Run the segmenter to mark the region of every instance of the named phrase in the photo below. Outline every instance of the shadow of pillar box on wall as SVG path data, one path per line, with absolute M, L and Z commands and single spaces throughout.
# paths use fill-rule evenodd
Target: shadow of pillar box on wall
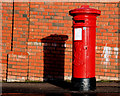
M 75 10 L 70 10 L 69 13 L 72 17 L 73 16 L 73 49 L 73 67 L 72 84 L 72 89 L 75 90 L 85 91 L 94 90 L 96 89 L 96 85 L 95 70 L 95 51 L 96 33 L 96 17 L 101 14 L 101 11 L 96 9 L 91 8 L 90 9 L 88 5 L 84 5 L 80 7 L 82 8 L 73 9 Z
M 55 34 L 51 35 L 47 37 L 41 39 L 41 42 L 44 43 L 44 48 L 43 46 L 44 54 L 44 79 L 45 81 L 56 80 L 62 80 L 63 82 L 64 78 L 64 64 L 65 60 L 64 62 L 65 54 L 65 42 L 68 38 L 68 36 L 66 35 L 58 35 Z

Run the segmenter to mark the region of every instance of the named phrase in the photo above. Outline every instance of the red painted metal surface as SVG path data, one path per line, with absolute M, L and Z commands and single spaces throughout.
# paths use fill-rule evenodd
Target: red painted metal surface
M 90 9 L 88 5 L 84 5 L 80 8 L 76 9 L 70 11 L 70 15 L 74 16 L 73 17 L 73 27 L 74 31 L 73 36 L 73 78 L 90 78 L 95 77 L 95 50 L 96 34 L 96 16 L 100 15 L 101 11 L 100 11 L 96 9 L 91 8 Z

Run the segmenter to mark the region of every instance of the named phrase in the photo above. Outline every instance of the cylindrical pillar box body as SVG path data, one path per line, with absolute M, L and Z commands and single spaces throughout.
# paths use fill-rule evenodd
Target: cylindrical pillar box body
M 70 11 L 70 15 L 74 16 L 73 17 L 73 68 L 72 85 L 74 90 L 87 91 L 91 90 L 95 90 L 96 88 L 95 70 L 95 52 L 96 34 L 96 18 L 99 14 L 100 16 L 101 11 L 97 10 L 98 9 L 89 8 L 89 6 L 88 5 L 84 5 L 80 8 L 76 9 Z

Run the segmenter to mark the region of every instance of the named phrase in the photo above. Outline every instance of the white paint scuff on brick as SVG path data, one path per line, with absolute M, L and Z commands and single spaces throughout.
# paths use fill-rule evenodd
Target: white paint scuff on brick
M 115 54 L 117 60 L 118 56 L 118 47 L 111 47 L 105 46 L 103 50 L 103 54 L 100 55 L 103 56 L 104 56 L 106 62 L 109 62 L 109 60 L 111 56 L 112 51 L 114 52 L 114 56 Z M 113 49 L 114 50 L 112 50 L 112 49 Z
M 116 60 L 118 57 L 118 51 L 119 51 L 118 47 L 115 47 L 114 49 L 114 53 L 116 56 Z
M 118 47 L 114 47 L 114 51 L 118 51 Z
M 101 65 L 102 64 L 106 65 L 104 67 L 106 73 L 107 71 L 109 67 L 108 67 L 111 63 L 110 59 L 115 59 L 117 62 L 118 58 L 118 54 L 119 48 L 117 47 L 111 47 L 107 46 L 107 43 L 106 46 L 102 46 L 101 49 L 103 48 L 103 50 L 101 56 L 102 57 L 106 60 L 105 61 L 101 61 Z M 109 76 L 111 77 L 107 76 L 101 76 L 96 79 L 101 80 L 118 80 L 118 77 L 114 76 L 116 77 L 113 77 Z M 96 46 L 96 50 L 98 50 L 98 46 Z M 114 58 L 111 57 L 112 55 L 113 57 Z M 103 60 L 103 59 L 102 58 L 102 60 Z
M 18 55 L 18 58 L 25 59 L 26 57 L 27 56 Z
M 109 58 L 111 55 L 111 49 L 113 48 L 105 46 L 103 51 L 104 57 L 107 63 L 108 61 L 109 63 Z
M 37 46 L 40 44 L 38 42 L 34 42 L 34 45 Z

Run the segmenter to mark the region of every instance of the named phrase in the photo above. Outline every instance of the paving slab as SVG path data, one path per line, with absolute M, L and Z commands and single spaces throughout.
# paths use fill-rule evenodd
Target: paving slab
M 78 91 L 74 91 L 70 90 L 70 83 L 65 84 L 57 82 L 55 83 L 2 83 L 2 92 L 3 96 L 120 96 L 120 84 L 115 82 L 103 82 L 101 83 L 102 82 L 97 83 L 97 87 L 95 91 L 83 92 Z M 57 83 L 59 84 L 56 84 Z

